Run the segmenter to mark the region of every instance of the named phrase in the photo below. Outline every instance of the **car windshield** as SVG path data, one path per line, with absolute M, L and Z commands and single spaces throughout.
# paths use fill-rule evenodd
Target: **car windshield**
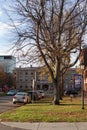
M 25 96 L 27 94 L 25 93 L 18 93 L 15 95 Z
M 9 90 L 9 92 L 14 92 L 16 90 Z

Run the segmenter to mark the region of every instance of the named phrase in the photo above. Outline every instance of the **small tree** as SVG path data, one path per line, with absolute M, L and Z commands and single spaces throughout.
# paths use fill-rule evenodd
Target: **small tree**
M 87 21 L 87 6 L 86 8 L 87 1 L 85 0 L 73 0 L 75 1 L 69 0 L 15 0 L 14 7 L 15 10 L 17 14 L 17 20 L 15 25 L 15 21 L 11 19 L 14 24 L 12 25 L 15 27 L 16 33 L 16 39 L 14 47 L 15 47 L 16 52 L 19 52 L 19 55 L 24 57 L 26 62 L 31 63 L 37 63 L 43 65 L 45 65 L 48 69 L 54 85 L 54 103 L 55 105 L 59 104 L 60 96 L 60 84 L 61 78 L 66 70 L 68 68 L 73 66 L 78 60 L 82 44 L 83 44 L 83 37 L 85 33 Z M 71 61 L 71 55 L 75 54 L 75 60 Z
M 3 87 L 1 86 L 5 85 L 6 78 L 6 74 L 2 71 L 0 71 L 0 86 Z

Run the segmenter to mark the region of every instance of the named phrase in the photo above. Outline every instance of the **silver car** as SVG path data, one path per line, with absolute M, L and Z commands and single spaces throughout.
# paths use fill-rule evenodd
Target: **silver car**
M 13 96 L 13 104 L 18 103 L 24 103 L 25 104 L 31 102 L 31 99 L 29 95 L 27 94 L 29 93 L 23 92 L 17 92 L 17 94 Z
M 19 90 L 16 90 L 12 89 L 14 90 L 9 90 L 7 93 L 8 96 L 12 96 L 16 94 L 18 91 Z

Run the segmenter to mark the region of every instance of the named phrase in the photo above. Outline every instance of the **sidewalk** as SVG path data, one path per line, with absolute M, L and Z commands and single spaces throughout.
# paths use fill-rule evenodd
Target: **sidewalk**
M 15 122 L 0 122 L 4 125 L 5 125 L 18 128 L 29 130 L 87 130 L 87 122 L 78 122 L 74 123 L 76 122 L 72 123 L 62 122 L 63 123 L 58 122 L 60 123 L 38 123 L 40 122 L 36 123 L 21 123 L 17 122 L 19 123 Z

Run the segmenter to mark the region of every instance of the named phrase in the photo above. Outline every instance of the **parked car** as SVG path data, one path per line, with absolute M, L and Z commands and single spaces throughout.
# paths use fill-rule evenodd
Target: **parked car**
M 36 91 L 37 94 L 40 100 L 42 98 L 42 94 L 38 91 Z
M 38 100 L 39 98 L 38 93 L 35 91 L 29 91 L 28 94 L 31 98 L 31 100 Z
M 42 90 L 38 90 L 39 94 L 40 92 L 43 99 L 45 96 L 45 92 Z
M 17 94 L 13 96 L 13 104 L 18 103 L 24 103 L 25 104 L 31 102 L 31 97 L 27 94 L 29 93 L 23 92 L 17 92 Z
M 13 89 L 11 91 L 10 89 L 7 93 L 7 95 L 11 96 L 15 95 L 18 91 L 19 90 Z
M 66 95 L 72 95 L 70 94 L 74 95 L 78 95 L 78 91 L 74 90 L 76 89 L 70 89 L 72 90 L 67 90 L 63 93 Z

